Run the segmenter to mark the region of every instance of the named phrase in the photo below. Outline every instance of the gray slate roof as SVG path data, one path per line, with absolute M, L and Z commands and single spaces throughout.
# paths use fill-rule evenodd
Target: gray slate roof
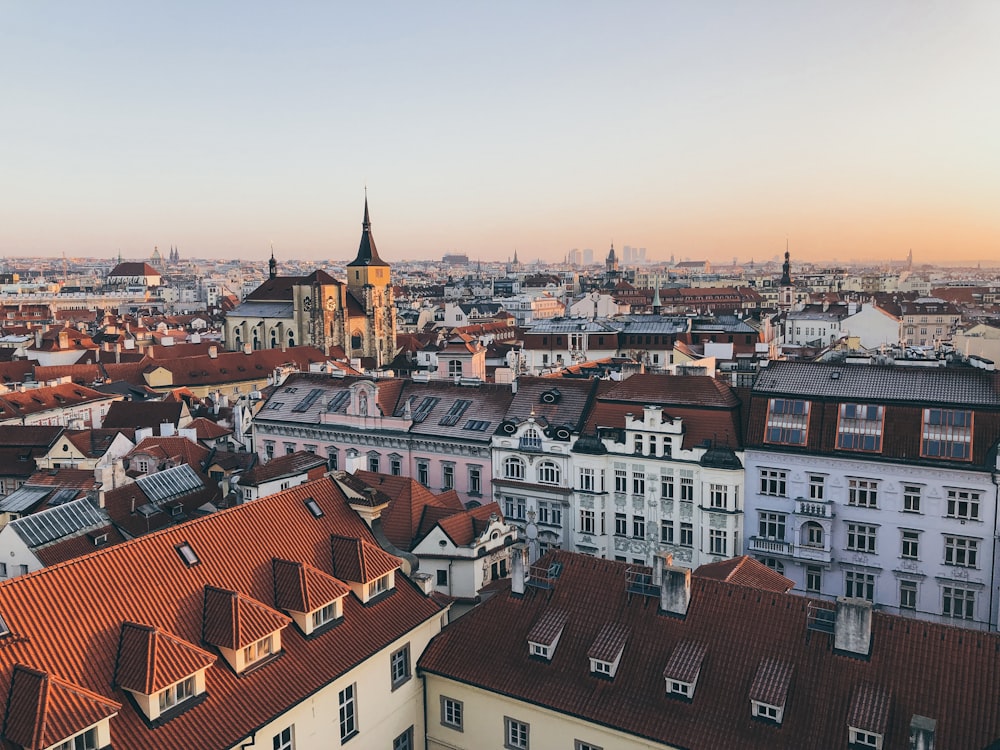
M 294 317 L 294 304 L 290 302 L 281 302 L 249 301 L 241 304 L 234 308 L 229 314 L 230 317 L 244 316 L 249 317 L 291 319 Z
M 760 373 L 753 387 L 754 393 L 880 402 L 915 402 L 983 407 L 1000 407 L 1000 379 L 997 374 L 975 369 L 823 364 L 799 362 L 772 361 Z

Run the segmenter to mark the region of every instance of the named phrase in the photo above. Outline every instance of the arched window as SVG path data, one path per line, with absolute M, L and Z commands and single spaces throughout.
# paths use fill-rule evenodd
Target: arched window
M 504 463 L 504 477 L 511 479 L 524 479 L 525 466 L 524 463 L 520 458 L 514 457 L 508 457 Z
M 526 430 L 520 440 L 520 448 L 526 450 L 540 450 L 542 446 L 542 438 L 540 432 L 533 428 Z
M 448 361 L 448 373 L 450 377 L 461 377 L 463 373 L 463 364 L 461 360 L 453 360 Z
M 544 461 L 538 465 L 538 482 L 548 484 L 560 484 L 561 473 L 558 465 L 551 461 Z
M 825 545 L 825 535 L 822 525 L 813 521 L 803 524 L 801 531 L 801 542 L 802 546 L 823 548 Z

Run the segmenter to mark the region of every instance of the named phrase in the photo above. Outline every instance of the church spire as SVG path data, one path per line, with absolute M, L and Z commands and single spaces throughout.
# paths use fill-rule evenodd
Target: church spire
M 368 204 L 366 194 L 364 205 L 363 230 L 358 252 L 357 256 L 352 262 L 348 264 L 348 267 L 362 266 L 389 266 L 379 256 L 372 235 Z
M 274 255 L 273 244 L 271 247 L 271 256 L 269 262 L 269 278 L 274 280 L 277 276 L 277 265 L 276 260 Z

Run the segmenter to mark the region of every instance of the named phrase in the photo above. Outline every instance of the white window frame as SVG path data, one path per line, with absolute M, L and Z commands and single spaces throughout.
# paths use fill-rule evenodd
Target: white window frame
M 352 683 L 338 692 L 338 708 L 340 739 L 342 743 L 358 733 L 356 683 Z

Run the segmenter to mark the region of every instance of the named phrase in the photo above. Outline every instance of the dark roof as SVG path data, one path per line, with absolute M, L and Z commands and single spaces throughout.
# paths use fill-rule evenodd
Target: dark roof
M 832 610 L 831 603 L 692 576 L 690 605 L 684 618 L 659 613 L 659 596 L 651 598 L 627 591 L 626 564 L 557 550 L 539 564 L 562 563 L 561 572 L 548 589 L 527 585 L 523 597 L 512 596 L 507 582 L 490 599 L 435 636 L 419 661 L 418 669 L 538 706 L 668 745 L 692 750 L 788 748 L 841 749 L 847 747 L 848 721 L 856 715 L 883 717 L 879 700 L 857 699 L 859 693 L 890 696 L 885 748 L 909 747 L 910 721 L 915 714 L 937 719 L 937 747 L 979 749 L 1000 737 L 1000 659 L 1000 636 L 873 612 L 871 655 L 866 659 L 833 652 L 831 635 L 806 630 L 811 606 Z M 793 676 L 781 726 L 751 718 L 749 693 L 761 668 L 778 683 L 784 671 L 768 665 L 775 657 L 791 665 Z M 663 673 L 679 646 L 689 652 L 703 646 L 704 655 L 693 699 L 683 700 L 666 695 Z M 614 679 L 591 675 L 588 652 L 608 623 L 626 626 L 630 633 Z M 567 622 L 550 662 L 530 657 L 527 635 L 544 612 L 553 608 L 566 612 Z
M 753 388 L 755 394 L 773 394 L 831 398 L 858 402 L 925 402 L 956 405 L 1000 407 L 1000 374 L 972 368 L 883 366 L 873 365 L 846 365 L 784 361 L 771 361 L 759 374 Z
M 297 451 L 290 454 L 278 456 L 265 463 L 257 463 L 240 477 L 239 484 L 246 486 L 258 486 L 266 482 L 278 479 L 306 473 L 315 468 L 326 465 L 325 459 L 313 453 L 305 451 Z
M 363 225 L 363 231 L 356 258 L 347 265 L 347 267 L 360 266 L 388 266 L 389 264 L 385 262 L 379 257 L 371 231 L 368 206 L 366 196 L 365 201 Z
M 109 274 L 109 278 L 113 277 L 150 276 L 161 276 L 161 272 L 144 262 L 121 262 L 116 265 Z
M 169 423 L 177 426 L 184 406 L 182 402 L 158 401 L 135 402 L 131 401 L 117 401 L 112 403 L 102 425 L 103 428 L 140 428 L 144 427 L 157 428 L 164 423 Z

